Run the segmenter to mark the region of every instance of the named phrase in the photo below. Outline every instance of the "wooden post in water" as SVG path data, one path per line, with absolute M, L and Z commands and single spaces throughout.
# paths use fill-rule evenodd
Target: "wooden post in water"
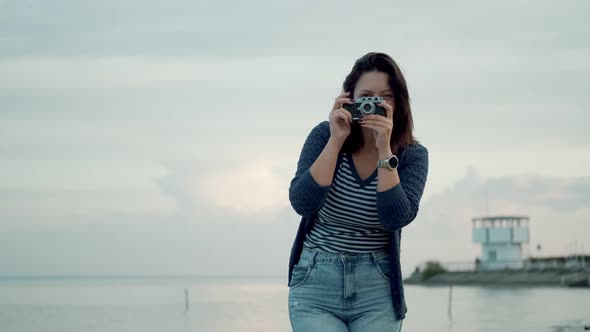
M 188 311 L 189 307 L 189 297 L 188 290 L 186 287 L 184 291 L 185 295 L 185 314 Z
M 452 320 L 452 288 L 452 284 L 449 284 L 449 289 L 448 306 L 448 314 L 449 320 Z

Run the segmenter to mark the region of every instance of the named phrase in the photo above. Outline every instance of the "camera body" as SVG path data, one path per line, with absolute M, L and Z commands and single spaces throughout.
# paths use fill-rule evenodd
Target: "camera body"
M 379 115 L 386 116 L 386 111 L 384 107 L 378 105 L 379 103 L 384 102 L 384 97 L 362 97 L 354 99 L 354 104 L 343 104 L 343 108 L 350 112 L 352 116 L 353 121 L 357 121 L 364 115 L 376 114 Z

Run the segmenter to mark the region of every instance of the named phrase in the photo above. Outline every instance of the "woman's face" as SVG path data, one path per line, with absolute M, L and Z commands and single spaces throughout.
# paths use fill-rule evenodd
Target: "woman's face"
M 389 78 L 387 73 L 375 71 L 367 72 L 362 74 L 357 83 L 355 89 L 354 94 L 354 98 L 358 98 L 366 96 L 378 96 L 383 97 L 385 101 L 392 106 L 394 106 L 393 90 L 392 91 L 388 81 Z

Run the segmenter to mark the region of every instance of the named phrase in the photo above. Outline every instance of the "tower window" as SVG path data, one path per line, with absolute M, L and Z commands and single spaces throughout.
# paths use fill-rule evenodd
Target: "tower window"
M 497 254 L 495 250 L 491 250 L 491 252 L 490 250 L 488 254 L 489 256 L 489 260 L 494 261 L 496 260 L 497 256 Z

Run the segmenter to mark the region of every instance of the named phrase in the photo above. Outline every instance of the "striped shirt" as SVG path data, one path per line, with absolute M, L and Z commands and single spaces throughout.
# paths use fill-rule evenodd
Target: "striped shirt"
M 324 204 L 318 212 L 316 222 L 304 242 L 304 246 L 333 253 L 348 252 L 364 253 L 389 249 L 389 235 L 378 219 L 378 213 L 376 203 L 377 179 L 377 169 L 365 180 L 361 179 L 355 167 L 350 153 L 344 153 L 341 163 L 329 190 Z

